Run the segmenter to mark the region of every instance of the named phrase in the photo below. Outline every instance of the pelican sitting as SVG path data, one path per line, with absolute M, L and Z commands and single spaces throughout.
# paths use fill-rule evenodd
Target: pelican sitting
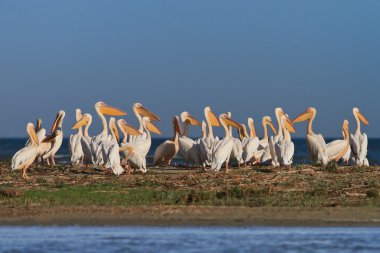
M 13 156 L 11 166 L 11 171 L 18 170 L 22 170 L 22 177 L 24 178 L 28 178 L 26 171 L 32 163 L 33 163 L 37 156 L 37 148 L 39 143 L 36 132 L 35 131 L 34 126 L 32 123 L 28 123 L 27 126 L 26 130 L 30 140 L 30 145 L 25 147 L 20 150 Z
M 355 165 L 363 166 L 369 166 L 369 163 L 367 157 L 366 159 L 367 154 L 367 150 L 368 140 L 367 136 L 365 133 L 361 134 L 361 123 L 359 122 L 363 122 L 366 126 L 367 125 L 369 124 L 367 120 L 361 113 L 358 108 L 353 108 L 353 112 L 356 122 L 356 129 L 354 133 L 355 134 L 351 134 L 350 142 L 352 153 L 352 160 Z
M 282 138 L 276 142 L 275 137 L 271 136 L 269 143 L 270 150 L 272 158 L 272 165 L 277 166 L 289 166 L 293 163 L 294 148 L 294 144 L 291 140 L 290 133 L 296 133 L 292 122 L 283 112 L 280 118 L 280 122 L 281 132 Z
M 316 115 L 317 111 L 314 107 L 309 107 L 305 112 L 301 114 L 292 121 L 295 123 L 300 122 L 308 120 L 307 135 L 306 140 L 309 152 L 313 161 L 319 163 L 323 165 L 327 165 L 327 163 L 334 160 L 337 161 L 342 158 L 347 151 L 350 146 L 346 147 L 345 142 L 349 141 L 349 133 L 345 133 L 348 129 L 348 122 L 345 121 L 343 125 L 343 133 L 345 140 L 339 143 L 334 143 L 327 145 L 322 135 L 320 134 L 315 134 L 312 129 L 312 125 Z M 342 155 L 341 152 L 339 152 L 343 150 L 345 151 Z
M 91 138 L 88 131 L 92 123 L 92 117 L 90 114 L 86 113 L 82 115 L 81 119 L 80 119 L 73 125 L 72 130 L 77 129 L 83 126 L 85 126 L 83 133 L 83 135 L 80 139 L 83 155 L 83 160 L 82 162 L 87 168 L 89 164 L 93 164 L 94 163 L 93 158 L 94 157 L 92 153 L 91 146 Z
M 201 160 L 199 148 L 198 144 L 192 139 L 187 136 L 188 134 L 188 125 L 199 126 L 200 124 L 201 123 L 197 120 L 187 112 L 182 112 L 181 115 L 181 120 L 184 125 L 184 131 L 183 135 L 179 137 L 179 152 L 182 156 L 183 157 L 187 168 L 188 166 L 189 161 L 192 162 L 193 166 L 201 164 Z
M 229 131 L 229 126 L 235 127 L 237 128 L 241 128 L 241 126 L 230 118 L 227 114 L 221 114 L 219 117 L 219 121 L 220 123 L 223 127 L 225 131 L 225 137 L 221 140 L 214 142 L 214 144 L 212 148 L 212 162 L 211 169 L 214 171 L 218 171 L 220 170 L 223 163 L 225 163 L 226 173 L 228 173 L 228 165 L 231 154 L 234 147 L 234 143 L 232 135 L 230 129 Z
M 244 125 L 243 124 L 244 132 L 244 138 L 242 139 L 243 151 L 243 155 L 242 157 L 245 163 L 254 162 L 253 160 L 254 156 L 254 153 L 257 152 L 259 145 L 259 140 L 256 133 L 254 126 L 254 122 L 252 118 L 248 118 L 248 125 L 250 134 L 247 133 Z
M 172 122 L 174 135 L 172 139 L 173 140 L 168 140 L 160 144 L 155 151 L 154 155 L 154 159 L 153 161 L 154 165 L 170 165 L 171 161 L 177 153 L 179 150 L 179 135 L 183 134 L 182 133 L 182 130 L 179 122 L 179 118 L 180 117 L 176 116 L 173 119 L 173 124 Z
M 91 152 L 93 156 L 93 160 L 96 165 L 103 165 L 105 157 L 104 159 L 100 146 L 103 141 L 109 140 L 108 132 L 107 121 L 104 115 L 115 116 L 123 116 L 127 113 L 119 109 L 108 105 L 103 102 L 97 102 L 95 105 L 95 109 L 102 122 L 102 124 L 103 128 L 101 133 L 96 136 L 92 137 L 90 144 L 91 150 Z
M 151 145 L 151 136 L 150 132 L 145 132 L 144 130 L 143 121 L 143 117 L 148 117 L 150 120 L 150 122 L 156 121 L 160 121 L 160 118 L 157 116 L 152 112 L 146 108 L 140 103 L 135 103 L 133 106 L 133 111 L 135 115 L 139 122 L 139 128 L 138 130 L 143 134 L 136 136 L 130 136 L 130 142 L 131 144 L 135 144 L 140 150 L 143 154 L 145 156 L 147 155 L 150 149 Z M 151 131 L 157 134 L 162 134 L 160 133 L 162 132 L 153 130 Z
M 217 118 L 209 106 L 208 106 L 204 108 L 204 113 L 207 126 L 207 136 L 199 141 L 199 147 L 202 159 L 206 165 L 211 165 L 212 161 L 212 146 L 213 146 L 215 142 L 219 141 L 218 137 L 214 138 L 212 127 L 214 126 L 218 126 L 220 125 Z M 206 160 L 203 158 L 207 158 Z
M 82 127 L 79 127 L 78 130 L 77 134 L 71 135 L 70 134 L 69 143 L 69 150 L 71 158 L 71 163 L 74 164 L 76 163 L 77 164 L 81 163 L 83 159 L 83 152 L 81 143 L 81 139 L 83 135 Z M 82 114 L 80 109 L 76 109 L 76 121 L 78 121 L 82 118 Z
M 65 116 L 65 112 L 62 110 L 57 113 L 57 114 L 51 130 L 51 134 L 45 138 L 42 142 L 45 143 L 51 142 L 52 143 L 52 147 L 51 148 L 47 153 L 42 156 L 42 158 L 47 160 L 47 161 L 49 165 L 49 158 L 51 159 L 52 165 L 56 166 L 55 162 L 55 158 L 54 160 L 55 155 L 61 147 L 63 139 L 63 132 L 62 128 L 63 120 Z

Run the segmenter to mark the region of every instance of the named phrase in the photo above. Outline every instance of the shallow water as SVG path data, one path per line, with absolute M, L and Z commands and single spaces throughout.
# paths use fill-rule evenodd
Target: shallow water
M 322 227 L 318 228 L 296 227 L 252 227 L 246 228 L 226 227 L 112 227 L 0 227 L 0 252 L 145 252 L 179 252 L 183 253 L 190 252 L 316 252 L 329 252 L 341 253 L 346 252 L 380 252 L 380 228 L 344 228 Z
M 0 138 L 0 159 L 9 159 L 20 149 L 25 145 L 26 139 L 18 138 Z M 293 139 L 295 146 L 295 152 L 293 160 L 295 164 L 301 164 L 310 163 L 308 152 L 305 139 L 300 138 L 298 139 Z M 369 139 L 368 154 L 368 158 L 371 165 L 380 165 L 380 139 L 371 138 L 373 139 Z M 63 163 L 68 163 L 70 159 L 69 155 L 68 144 L 68 138 L 64 139 L 64 140 L 62 145 L 56 156 L 57 160 Z M 152 145 L 147 157 L 148 165 L 152 163 L 153 157 L 154 152 L 157 146 L 166 139 L 154 138 L 152 141 Z M 173 160 L 173 164 L 182 164 L 182 160 L 179 156 L 178 158 Z M 332 139 L 326 139 L 326 142 L 330 142 Z

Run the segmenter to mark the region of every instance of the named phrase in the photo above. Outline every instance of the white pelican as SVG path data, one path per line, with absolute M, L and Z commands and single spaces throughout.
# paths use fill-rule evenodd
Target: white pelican
M 69 140 L 69 150 L 71 158 L 71 163 L 74 164 L 76 163 L 77 164 L 81 163 L 83 159 L 83 152 L 81 143 L 81 139 L 83 135 L 82 127 L 79 127 L 78 130 L 77 134 L 71 134 Z M 78 121 L 82 118 L 82 114 L 80 109 L 76 109 L 76 121 Z
M 123 140 L 121 144 L 120 151 L 122 155 L 122 164 L 128 163 L 128 174 L 130 174 L 130 167 L 136 168 L 145 173 L 147 172 L 146 163 L 146 157 L 141 150 L 132 143 L 127 142 L 127 135 L 136 136 L 143 134 L 138 130 L 129 125 L 124 119 L 120 119 L 117 123 L 119 128 L 123 134 Z M 142 120 L 143 129 L 149 133 L 149 129 L 156 128 L 150 121 L 149 117 L 143 117 Z M 156 132 L 159 129 L 157 128 Z
M 203 167 L 206 167 L 206 164 L 208 160 L 207 153 L 208 152 L 204 150 L 205 145 L 201 148 L 201 141 L 207 138 L 207 126 L 205 121 L 203 120 L 201 124 L 202 132 L 202 137 L 198 139 L 195 141 L 198 146 L 199 153 L 200 159 L 201 162 Z M 201 149 L 203 150 L 201 152 Z
M 99 147 L 101 148 L 102 156 L 104 160 L 105 169 L 108 170 L 110 167 L 114 173 L 118 175 L 120 175 L 123 171 L 124 170 L 120 171 L 120 157 L 118 151 L 117 153 L 115 152 L 111 153 L 111 157 L 109 154 L 110 149 L 115 145 L 119 148 L 118 144 L 119 140 L 120 140 L 118 131 L 116 125 L 116 121 L 114 117 L 111 117 L 109 121 L 109 129 L 111 134 L 109 138 L 106 140 L 102 141 L 102 142 Z M 119 164 L 115 163 L 116 160 L 119 160 Z M 113 164 L 116 166 L 112 167 L 112 165 Z
M 24 178 L 28 178 L 26 171 L 31 164 L 33 163 L 37 156 L 37 149 L 39 142 L 36 133 L 34 129 L 34 125 L 32 123 L 28 123 L 26 129 L 26 131 L 29 137 L 30 141 L 30 145 L 25 147 L 17 152 L 13 157 L 12 160 L 11 167 L 11 171 L 18 170 L 22 170 L 22 177 Z
M 361 113 L 358 108 L 353 108 L 353 112 L 356 122 L 356 129 L 354 133 L 355 134 L 351 134 L 350 143 L 352 151 L 352 159 L 355 165 L 363 166 L 369 166 L 369 163 L 367 157 L 366 159 L 367 154 L 367 150 L 368 140 L 367 136 L 365 133 L 361 134 L 361 123 L 359 122 L 363 122 L 366 126 L 367 125 L 369 124 L 367 120 Z
M 232 135 L 230 129 L 229 131 L 229 126 L 235 127 L 237 128 L 241 128 L 241 126 L 230 118 L 227 114 L 221 114 L 219 117 L 219 121 L 220 123 L 223 127 L 225 131 L 225 137 L 221 140 L 214 142 L 214 144 L 212 148 L 212 162 L 211 169 L 214 171 L 218 171 L 220 170 L 223 163 L 225 163 L 226 169 L 226 173 L 228 173 L 228 165 L 231 154 L 234 147 L 234 143 Z
M 46 130 L 42 128 L 42 119 L 40 118 L 38 118 L 36 122 L 35 129 L 35 131 L 37 135 L 39 142 L 40 142 L 45 138 Z M 26 146 L 30 146 L 31 144 L 31 140 L 29 137 L 25 145 Z M 40 137 L 39 135 L 38 133 L 40 133 Z
M 50 150 L 42 156 L 42 158 L 47 160 L 47 161 L 49 165 L 49 158 L 51 159 L 52 165 L 56 166 L 54 157 L 55 155 L 58 151 L 62 144 L 63 138 L 63 132 L 62 128 L 63 120 L 65 116 L 65 112 L 62 110 L 57 113 L 56 118 L 51 129 L 51 134 L 45 138 L 42 142 L 44 143 L 51 142 L 52 146 Z
M 89 135 L 89 134 L 88 130 L 92 123 L 92 117 L 90 114 L 86 113 L 84 114 L 83 114 L 82 118 L 77 121 L 73 126 L 72 129 L 77 129 L 83 126 L 85 126 L 83 133 L 83 135 L 80 140 L 83 153 L 83 160 L 82 162 L 87 168 L 89 164 L 93 164 L 94 163 L 93 158 L 95 156 L 93 156 L 90 143 L 92 138 Z
M 180 117 L 176 116 L 173 119 L 173 130 L 174 134 L 172 140 L 168 140 L 160 144 L 155 151 L 154 156 L 153 164 L 156 165 L 170 165 L 171 161 L 177 153 L 179 149 L 179 135 L 183 134 L 182 133 L 182 130 L 179 122 L 179 118 Z
M 276 119 L 278 123 L 277 133 L 273 138 L 275 142 L 277 142 L 284 138 L 283 132 L 283 128 L 282 125 L 281 118 L 285 113 L 282 108 L 278 107 L 276 108 L 275 109 L 275 113 Z
M 342 127 L 342 131 L 344 139 L 342 140 L 335 140 L 327 144 L 326 145 L 326 152 L 328 156 L 328 160 L 329 162 L 334 160 L 337 162 L 345 156 L 350 149 L 350 144 L 349 135 L 350 137 L 349 130 L 349 124 L 347 120 L 344 120 Z
M 235 159 L 237 162 L 238 167 L 240 168 L 240 164 L 244 162 L 243 157 L 242 159 L 243 151 L 243 146 L 241 140 L 238 138 L 233 137 L 232 128 L 232 126 L 227 127 L 229 128 L 230 134 L 234 142 L 234 146 L 231 153 L 230 160 Z M 230 118 L 232 117 L 232 113 L 231 112 L 227 112 L 228 117 Z M 239 134 L 242 131 L 241 126 L 238 129 Z
M 276 142 L 275 137 L 271 136 L 269 143 L 270 151 L 272 158 L 272 165 L 277 166 L 289 166 L 293 163 L 294 148 L 294 144 L 291 140 L 290 133 L 296 133 L 292 122 L 283 112 L 280 118 L 280 123 L 281 133 L 282 137 Z
M 276 133 L 277 135 L 277 131 L 275 128 L 271 119 L 272 118 L 268 116 L 264 116 L 262 119 L 262 124 L 264 135 L 262 139 L 260 139 L 259 144 L 258 151 L 254 153 L 254 158 L 257 164 L 258 163 L 263 163 L 268 162 L 271 158 L 271 157 L 268 145 L 269 144 L 268 131 L 268 126 L 271 128 L 275 135 Z
M 308 120 L 307 135 L 306 140 L 309 151 L 313 161 L 319 163 L 323 165 L 327 165 L 327 163 L 333 160 L 337 161 L 344 156 L 350 146 L 348 144 L 347 148 L 345 142 L 349 142 L 349 133 L 345 133 L 348 129 L 348 121 L 345 120 L 343 126 L 343 133 L 345 140 L 337 142 L 326 145 L 324 138 L 321 134 L 315 134 L 312 129 L 312 125 L 316 115 L 317 111 L 314 107 L 309 107 L 305 112 L 301 114 L 292 121 L 295 123 L 300 122 Z M 341 150 L 346 151 L 342 154 Z
M 160 118 L 157 116 L 152 112 L 146 108 L 140 103 L 135 103 L 133 106 L 133 111 L 135 115 L 139 122 L 139 129 L 138 129 L 142 134 L 143 135 L 135 136 L 130 136 L 130 143 L 133 143 L 141 150 L 145 157 L 147 155 L 151 146 L 151 136 L 150 132 L 145 132 L 144 129 L 142 117 L 147 117 L 150 119 L 150 123 L 154 121 L 160 121 Z M 160 131 L 156 131 L 153 129 L 151 131 L 157 134 L 161 134 L 161 132 Z
M 108 105 L 103 102 L 97 102 L 95 105 L 95 109 L 102 122 L 103 128 L 102 132 L 96 136 L 92 137 L 90 145 L 92 154 L 93 154 L 93 160 L 96 165 L 103 165 L 104 163 L 104 158 L 101 151 L 100 145 L 103 141 L 108 140 L 109 140 L 108 132 L 107 121 L 104 115 L 115 116 L 123 116 L 127 113 L 119 109 Z
M 180 118 L 181 116 L 181 120 L 184 125 L 184 131 L 183 135 L 179 137 L 179 152 L 182 156 L 183 157 L 187 168 L 188 166 L 189 161 L 192 162 L 193 167 L 199 165 L 200 165 L 201 161 L 200 152 L 198 144 L 192 139 L 187 136 L 188 134 L 188 125 L 199 126 L 200 124 L 201 123 L 197 120 L 189 113 L 185 111 L 181 113 Z
M 204 113 L 207 126 L 207 134 L 206 138 L 202 138 L 200 141 L 200 146 L 199 146 L 201 154 L 201 157 L 207 157 L 207 159 L 205 162 L 206 165 L 211 165 L 212 161 L 212 147 L 215 142 L 219 141 L 218 137 L 214 138 L 212 127 L 213 126 L 220 126 L 219 122 L 217 118 L 209 106 L 208 106 L 204 108 Z
M 242 139 L 243 151 L 243 155 L 242 157 L 245 163 L 253 162 L 255 161 L 252 161 L 254 157 L 254 153 L 257 152 L 259 145 L 259 139 L 257 136 L 254 126 L 254 122 L 252 118 L 248 118 L 249 136 L 248 135 L 246 131 L 244 124 L 243 126 L 244 138 Z

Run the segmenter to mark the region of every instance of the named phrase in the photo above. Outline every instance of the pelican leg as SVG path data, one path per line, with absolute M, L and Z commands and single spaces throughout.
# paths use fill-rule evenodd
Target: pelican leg
M 29 178 L 26 173 L 26 171 L 29 166 L 25 166 L 22 171 L 22 177 L 25 179 L 29 179 Z
M 228 168 L 229 160 L 226 160 L 225 165 L 225 174 L 228 174 Z
M 50 166 L 50 164 L 49 157 L 45 160 L 47 161 L 47 165 Z
M 51 157 L 52 163 L 52 165 L 55 166 L 56 165 L 55 161 L 54 156 Z

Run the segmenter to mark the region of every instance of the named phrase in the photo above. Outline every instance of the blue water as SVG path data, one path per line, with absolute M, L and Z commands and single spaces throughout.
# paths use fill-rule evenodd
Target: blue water
M 15 152 L 16 152 L 25 145 L 26 139 L 18 138 L 0 138 L 0 159 L 8 159 L 12 157 Z M 293 160 L 295 164 L 299 164 L 310 163 L 310 162 L 305 139 L 302 139 L 293 139 L 295 146 L 295 152 Z M 380 165 L 380 139 L 373 138 L 369 139 L 368 154 L 368 158 L 371 165 Z M 63 143 L 60 150 L 57 154 L 57 161 L 60 161 L 62 163 L 69 163 L 68 139 L 64 139 Z M 156 138 L 152 140 L 152 145 L 147 157 L 148 164 L 152 163 L 154 152 L 157 146 L 165 140 L 165 139 Z M 181 158 L 173 159 L 173 164 L 182 164 Z M 332 140 L 330 139 L 326 139 L 326 143 Z
M 0 227 L 0 252 L 127 252 L 153 253 L 162 252 L 168 253 L 175 252 L 183 253 L 192 252 L 289 252 L 295 253 L 300 252 L 316 252 L 323 253 L 332 252 L 336 253 L 355 252 L 380 252 L 380 228 L 360 228 L 324 227 L 318 228 L 296 227 L 252 227 L 248 228 L 226 227 L 182 227 L 178 228 L 162 227 Z

